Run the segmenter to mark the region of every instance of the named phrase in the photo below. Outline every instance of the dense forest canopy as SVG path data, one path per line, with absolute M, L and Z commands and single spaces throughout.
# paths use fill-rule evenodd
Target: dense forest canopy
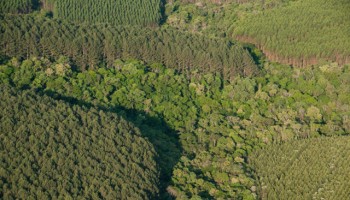
M 310 139 L 290 142 L 280 145 L 272 145 L 251 154 L 250 161 L 256 170 L 256 174 L 259 179 L 260 191 L 259 191 L 261 199 L 287 199 L 291 197 L 294 199 L 347 199 L 350 195 L 350 184 L 348 180 L 350 172 L 347 160 L 350 154 L 350 137 L 333 137 L 331 138 L 324 138 Z
M 350 15 L 348 11 L 350 7 L 349 1 L 345 0 L 341 1 L 334 0 L 330 1 L 306 0 L 308 1 L 294 0 L 271 0 L 227 1 L 217 4 L 210 1 L 196 1 L 196 3 L 191 3 L 181 0 L 176 0 L 166 5 L 167 20 L 167 24 L 178 29 L 198 33 L 212 37 L 219 37 L 234 38 L 240 41 L 257 45 L 266 55 L 271 60 L 300 67 L 305 67 L 316 64 L 321 64 L 329 62 L 337 62 L 340 64 L 348 64 L 350 61 L 349 42 L 348 38 L 350 37 L 349 25 Z
M 253 13 L 241 19 L 238 23 L 234 33 L 235 37 L 244 41 L 253 43 L 259 46 L 269 58 L 283 63 L 306 67 L 307 66 L 324 62 L 329 61 L 337 62 L 341 64 L 346 64 L 350 63 L 350 23 L 350 2 L 347 0 L 311 0 L 305 1 L 299 0 L 291 3 L 287 6 L 276 9 Z
M 155 150 L 148 140 L 142 137 L 140 131 L 131 124 L 119 117 L 93 108 L 86 108 L 69 104 L 62 101 L 56 101 L 44 95 L 38 96 L 32 91 L 18 92 L 1 83 L 0 88 L 0 127 L 1 149 L 0 176 L 1 196 L 6 199 L 19 198 L 25 199 L 29 198 L 38 199 L 75 198 L 134 199 L 154 199 L 158 193 L 159 174 L 155 160 L 156 156 Z
M 236 28 L 241 28 L 235 24 L 240 19 L 244 20 L 246 15 L 248 15 L 265 10 L 282 7 L 289 5 L 294 0 L 220 0 L 174 0 L 169 2 L 165 5 L 166 21 L 166 25 L 185 31 L 202 34 L 211 37 L 221 37 L 232 38 L 233 32 Z
M 337 198 L 348 195 L 348 186 L 342 178 L 350 170 L 344 163 L 349 155 L 347 142 L 350 131 L 350 89 L 349 42 L 349 5 L 346 1 L 286 0 L 169 0 L 130 1 L 52 0 L 30 1 L 6 0 L 0 7 L 0 106 L 4 112 L 0 113 L 0 196 L 5 199 L 22 198 L 54 199 L 59 198 L 156 199 L 284 199 L 290 196 L 305 198 Z M 293 187 L 301 182 L 304 187 Z M 286 161 L 286 155 L 295 159 Z M 307 159 L 310 165 L 304 166 Z
M 161 13 L 161 8 L 162 4 L 160 0 L 131 0 L 133 1 L 118 0 L 57 0 L 55 4 L 54 12 L 54 16 L 60 18 L 65 19 L 69 21 L 79 22 L 94 23 L 108 23 L 116 25 L 153 25 L 157 26 L 160 22 L 162 16 Z
M 13 13 L 11 14 L 20 13 L 29 13 L 36 8 L 37 4 L 36 4 L 37 2 L 33 0 L 2 0 L 0 6 L 0 14 L 7 13 Z
M 245 161 L 248 155 L 255 149 L 270 143 L 277 143 L 311 137 L 344 135 L 349 134 L 350 93 L 348 85 L 350 72 L 348 67 L 340 67 L 334 64 L 306 70 L 293 69 L 275 64 L 266 64 L 266 75 L 248 78 L 238 78 L 222 87 L 223 79 L 218 75 L 193 72 L 190 81 L 185 75 L 157 64 L 145 65 L 138 61 L 117 61 L 113 68 L 101 68 L 79 72 L 74 71 L 67 60 L 63 58 L 53 63 L 46 59 L 34 59 L 21 62 L 14 58 L 0 68 L 1 81 L 19 88 L 31 88 L 77 99 L 99 106 L 112 108 L 119 107 L 146 113 L 156 119 L 163 119 L 166 125 L 178 133 L 183 153 L 173 172 L 171 185 L 167 190 L 179 198 L 191 197 L 214 198 L 253 197 L 255 192 L 251 170 Z M 142 115 L 137 115 L 135 121 L 141 125 L 147 122 Z M 163 143 L 159 136 L 152 134 L 148 137 Z
M 50 12 L 54 17 L 64 19 L 68 21 L 79 23 L 87 23 L 91 24 L 100 23 L 107 23 L 117 25 L 130 25 L 153 26 L 158 26 L 162 19 L 162 14 L 163 2 L 160 0 L 134 0 L 130 1 L 118 0 L 101 0 L 97 1 L 91 0 L 2 0 L 0 7 L 0 14 L 10 13 L 13 14 L 25 14 L 42 9 L 44 11 Z
M 159 62 L 183 72 L 188 72 L 196 69 L 201 72 L 208 72 L 219 73 L 227 79 L 233 79 L 236 75 L 249 76 L 257 73 L 258 69 L 248 52 L 241 46 L 222 39 L 210 39 L 202 36 L 189 34 L 171 29 L 147 28 L 123 26 L 118 26 L 98 25 L 94 26 L 86 25 L 76 25 L 62 21 L 49 19 L 38 16 L 5 16 L 0 26 L 1 33 L 0 38 L 1 53 L 11 57 L 15 56 L 19 58 L 28 58 L 32 56 L 43 56 L 57 58 L 61 55 L 66 55 L 79 66 L 82 70 L 86 70 L 87 66 L 91 69 L 102 62 L 107 62 L 107 65 L 112 65 L 115 59 L 120 58 L 136 58 L 141 59 L 147 62 Z

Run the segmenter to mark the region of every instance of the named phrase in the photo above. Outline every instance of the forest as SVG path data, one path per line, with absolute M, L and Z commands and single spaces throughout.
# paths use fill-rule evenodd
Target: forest
M 157 195 L 158 190 L 157 186 L 159 175 L 155 159 L 156 153 L 150 142 L 141 136 L 140 130 L 116 115 L 93 108 L 88 108 L 69 104 L 63 101 L 56 101 L 43 94 L 39 95 L 32 91 L 18 92 L 6 85 L 1 85 L 0 107 L 2 111 L 0 115 L 1 121 L 0 131 L 1 135 L 1 181 L 2 191 L 1 196 L 6 199 L 20 198 L 24 199 L 31 198 L 36 199 L 75 198 L 89 198 L 94 199 L 98 198 L 111 199 L 120 198 L 124 199 L 128 198 L 143 199 Z
M 346 64 L 350 62 L 350 31 L 350 26 L 349 22 L 350 18 L 350 2 L 346 0 L 310 0 L 306 1 L 299 1 L 293 2 L 288 6 L 283 7 L 279 9 L 272 9 L 268 11 L 250 15 L 244 20 L 238 21 L 237 28 L 234 33 L 235 37 L 242 38 L 242 40 L 251 42 L 259 46 L 265 52 L 266 56 L 273 60 L 277 60 L 282 63 L 303 67 L 328 61 L 342 64 Z
M 102 0 L 98 1 L 92 0 L 58 0 L 55 5 L 54 14 L 55 17 L 65 19 L 69 21 L 79 22 L 94 23 L 107 23 L 115 25 L 153 25 L 157 26 L 160 22 L 162 16 L 161 9 L 161 0 L 147 0 L 149 1 L 139 0 L 128 1 L 122 0 Z
M 205 72 L 209 71 L 219 73 L 227 79 L 232 78 L 237 75 L 248 76 L 258 73 L 258 68 L 246 49 L 239 45 L 223 39 L 211 39 L 196 35 L 184 34 L 172 29 L 155 29 L 149 28 L 131 27 L 100 26 L 96 25 L 92 26 L 79 26 L 62 21 L 30 16 L 5 16 L 0 27 L 2 32 L 0 39 L 1 54 L 11 57 L 26 58 L 42 56 L 53 58 L 57 58 L 61 55 L 68 56 L 82 70 L 89 68 L 93 69 L 97 65 L 104 61 L 109 66 L 117 59 L 126 59 L 130 58 L 141 59 L 147 62 L 158 62 L 182 72 L 186 73 L 194 69 Z
M 212 37 L 218 37 L 233 38 L 239 41 L 256 45 L 262 51 L 269 60 L 277 61 L 281 63 L 301 67 L 305 67 L 317 64 L 324 64 L 328 62 L 336 62 L 340 64 L 348 64 L 350 60 L 349 54 L 350 44 L 348 39 L 350 36 L 349 14 L 350 4 L 348 0 L 308 0 L 304 1 L 300 0 L 266 0 L 262 1 L 252 0 L 233 0 L 228 3 L 222 3 L 226 1 L 198 1 L 194 4 L 183 0 L 174 0 L 173 3 L 166 4 L 167 22 L 169 25 L 178 29 L 203 34 Z
M 165 142 L 157 135 L 149 134 L 150 141 L 154 140 L 156 149 L 166 149 L 171 145 L 181 145 L 178 149 L 159 158 L 160 162 L 173 163 L 163 171 L 164 182 L 171 178 L 172 185 L 167 189 L 180 198 L 199 195 L 204 198 L 231 198 L 237 196 L 247 197 L 252 193 L 251 188 L 254 184 L 252 174 L 245 160 L 253 150 L 271 143 L 275 144 L 312 137 L 347 135 L 350 130 L 350 107 L 349 82 L 350 68 L 333 65 L 328 65 L 303 71 L 278 65 L 265 66 L 266 75 L 252 78 L 238 78 L 228 83 L 222 88 L 223 79 L 218 75 L 208 73 L 203 75 L 194 70 L 189 81 L 185 74 L 178 73 L 159 64 L 146 65 L 138 60 L 116 61 L 113 68 L 104 67 L 82 72 L 74 71 L 66 57 L 62 57 L 53 63 L 46 59 L 33 59 L 20 62 L 14 57 L 1 67 L 0 77 L 2 82 L 16 88 L 35 89 L 60 99 L 65 99 L 78 104 L 88 104 L 122 111 L 121 115 L 128 118 L 138 126 L 148 125 L 164 127 L 165 132 L 174 132 L 178 134 L 179 144 L 176 144 L 176 138 L 169 136 L 163 139 L 173 138 L 174 143 L 161 146 Z M 171 166 L 176 165 L 172 176 Z M 175 159 L 180 161 L 169 160 L 168 156 Z M 149 121 L 149 116 L 155 120 Z M 136 111 L 141 114 L 132 114 Z M 158 119 L 165 120 L 160 123 Z
M 123 1 L 57 0 L 26 1 L 10 0 L 0 6 L 0 110 L 0 195 L 2 199 L 190 199 L 235 199 L 242 200 L 265 199 L 345 199 L 349 194 L 347 176 L 350 169 L 346 164 L 349 156 L 350 110 L 350 54 L 347 49 L 347 1 L 338 1 L 290 0 L 177 0 Z M 305 16 L 316 19 L 305 21 Z M 306 15 L 312 11 L 315 15 Z M 334 26 L 336 31 L 329 31 Z
M 29 13 L 36 9 L 36 5 L 33 0 L 11 0 L 9 1 L 3 1 L 1 2 L 0 11 L 1 14 L 6 13 L 10 13 L 14 14 L 19 13 Z
M 282 144 L 269 146 L 264 149 L 254 152 L 250 161 L 259 175 L 261 186 L 261 199 L 275 199 L 293 197 L 293 199 L 347 199 L 350 195 L 350 185 L 347 179 L 350 172 L 347 161 L 343 158 L 349 158 L 350 150 L 349 143 L 350 145 L 349 137 L 332 137 L 328 138 L 319 138 L 309 139 Z

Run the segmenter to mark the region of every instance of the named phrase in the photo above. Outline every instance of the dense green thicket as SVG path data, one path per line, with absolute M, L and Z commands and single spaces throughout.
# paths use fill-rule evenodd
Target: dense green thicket
M 15 14 L 20 13 L 28 13 L 32 11 L 37 4 L 37 1 L 33 0 L 2 0 L 0 4 L 0 14 L 9 13 Z
M 124 0 L 98 0 L 100 1 L 92 0 L 59 0 L 55 2 L 54 16 L 65 19 L 71 21 L 77 22 L 98 23 L 108 23 L 116 25 L 158 25 L 161 19 L 161 0 L 134 0 L 130 1 Z
M 156 154 L 150 142 L 142 137 L 138 129 L 126 121 L 112 114 L 91 108 L 89 109 L 68 104 L 61 101 L 55 101 L 48 97 L 35 95 L 32 91 L 16 92 L 1 84 L 0 89 L 0 107 L 1 111 L 0 116 L 0 153 L 1 160 L 0 169 L 0 192 L 2 197 L 6 199 L 17 198 L 53 199 L 60 198 L 73 198 L 140 199 L 154 198 L 158 193 L 158 185 L 159 177 L 155 160 Z
M 350 2 L 347 0 L 311 0 L 303 1 L 299 0 L 291 3 L 287 6 L 260 12 L 253 12 L 249 15 L 241 18 L 237 24 L 234 33 L 235 37 L 243 41 L 254 43 L 262 49 L 269 59 L 297 66 L 306 66 L 329 61 L 335 61 L 341 64 L 350 63 L 350 11 Z
M 321 135 L 345 135 L 350 133 L 350 98 L 349 81 L 350 71 L 348 66 L 326 65 L 319 68 L 312 68 L 303 70 L 290 68 L 285 66 L 266 64 L 266 76 L 251 78 L 236 78 L 223 86 L 223 79 L 218 75 L 209 73 L 201 74 L 196 71 L 192 71 L 190 80 L 183 74 L 178 74 L 172 69 L 166 69 L 158 64 L 146 66 L 140 62 L 132 61 L 126 62 L 116 61 L 113 68 L 98 68 L 79 73 L 72 70 L 67 60 L 61 59 L 56 64 L 44 59 L 35 59 L 22 62 L 13 59 L 6 64 L 0 67 L 0 80 L 20 88 L 32 87 L 47 92 L 60 94 L 104 107 L 123 107 L 145 113 L 154 118 L 163 119 L 170 128 L 178 132 L 183 154 L 173 172 L 171 186 L 167 188 L 169 193 L 180 198 L 195 197 L 222 199 L 237 198 L 253 198 L 255 194 L 254 181 L 246 160 L 248 155 L 257 147 L 272 143 L 278 143 L 300 138 L 317 137 Z M 137 115 L 135 121 L 141 124 L 145 123 L 144 115 Z M 148 138 L 160 138 L 156 134 Z
M 256 151 L 251 155 L 250 160 L 259 180 L 259 192 L 262 199 L 348 199 L 350 196 L 350 183 L 348 179 L 350 172 L 349 162 L 350 148 L 350 137 L 337 137 L 335 138 L 322 138 L 302 140 L 290 142 L 280 145 L 272 145 Z
M 237 75 L 248 76 L 257 73 L 258 69 L 252 60 L 248 52 L 239 45 L 233 44 L 226 40 L 216 39 L 209 39 L 201 36 L 189 34 L 170 29 L 157 29 L 134 27 L 114 27 L 105 25 L 97 26 L 79 26 L 55 20 L 44 18 L 37 16 L 5 16 L 0 27 L 0 45 L 2 54 L 12 57 L 28 58 L 32 56 L 43 56 L 57 58 L 61 55 L 69 56 L 83 71 L 88 66 L 92 69 L 102 61 L 106 61 L 110 67 L 116 58 L 136 58 L 141 59 L 147 62 L 159 62 L 183 72 L 188 72 L 193 70 L 197 70 L 201 72 L 208 72 L 219 73 L 227 79 L 231 79 Z

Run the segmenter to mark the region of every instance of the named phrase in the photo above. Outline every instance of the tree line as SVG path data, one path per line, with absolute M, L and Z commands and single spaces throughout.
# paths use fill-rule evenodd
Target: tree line
M 220 73 L 226 79 L 233 79 L 236 75 L 249 76 L 258 73 L 258 69 L 247 50 L 241 46 L 222 39 L 211 39 L 201 36 L 180 32 L 172 29 L 156 28 L 143 28 L 139 27 L 99 25 L 92 26 L 86 25 L 76 25 L 63 21 L 44 18 L 37 16 L 4 16 L 3 22 L 0 27 L 1 33 L 0 38 L 1 54 L 11 57 L 15 56 L 19 58 L 28 58 L 34 56 L 45 56 L 51 58 L 57 58 L 61 55 L 66 55 L 82 70 L 96 68 L 98 64 L 105 62 L 110 67 L 116 59 L 136 58 L 149 62 L 158 62 L 182 72 L 189 72 L 193 70 L 204 72 Z

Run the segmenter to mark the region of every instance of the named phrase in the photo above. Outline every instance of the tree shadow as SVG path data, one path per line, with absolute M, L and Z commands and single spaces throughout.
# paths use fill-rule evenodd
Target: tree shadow
M 166 13 L 165 9 L 166 11 L 166 7 L 167 1 L 165 0 L 161 0 L 160 3 L 161 3 L 160 7 L 161 17 L 159 24 L 162 25 L 166 23 L 167 17 Z
M 248 51 L 253 60 L 256 65 L 260 67 L 262 64 L 264 60 L 264 56 L 263 52 L 254 45 L 249 43 L 243 43 L 240 45 L 242 45 L 244 49 Z
M 77 105 L 88 108 L 96 108 L 105 112 L 111 112 L 123 118 L 128 121 L 133 123 L 136 127 L 140 129 L 142 136 L 146 138 L 151 142 L 155 149 L 158 155 L 156 159 L 160 172 L 159 188 L 160 194 L 156 199 L 174 199 L 166 190 L 170 183 L 173 169 L 178 162 L 181 156 L 182 152 L 182 148 L 176 131 L 172 130 L 163 119 L 151 116 L 143 111 L 139 111 L 134 109 L 130 109 L 123 107 L 118 106 L 114 107 L 108 107 L 100 105 L 93 104 L 82 100 L 77 99 L 73 97 L 65 96 L 53 91 L 45 91 L 41 89 L 37 89 L 36 93 L 42 96 L 45 95 L 50 97 L 56 100 L 61 100 L 66 102 L 72 105 Z
M 41 6 L 42 2 L 38 0 L 31 0 L 32 6 L 32 8 L 31 8 L 33 11 L 38 10 L 42 7 Z
M 9 57 L 4 55 L 0 55 L 0 64 L 3 65 L 1 64 L 5 64 L 11 59 Z M 1 13 L 0 15 L 0 21 L 1 19 Z

